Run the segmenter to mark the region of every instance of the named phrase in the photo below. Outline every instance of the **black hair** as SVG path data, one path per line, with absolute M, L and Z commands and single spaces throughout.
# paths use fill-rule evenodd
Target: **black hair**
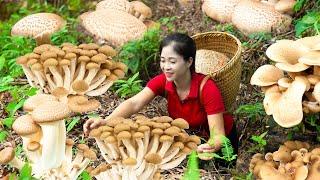
M 190 57 L 192 57 L 193 61 L 191 66 L 190 67 L 191 72 L 194 72 L 195 70 L 195 61 L 196 49 L 196 45 L 194 41 L 191 37 L 186 34 L 180 33 L 174 33 L 167 36 L 161 41 L 159 49 L 159 53 L 161 54 L 163 47 L 170 45 L 172 42 L 173 44 L 173 50 L 178 54 L 182 56 L 185 61 L 188 61 Z

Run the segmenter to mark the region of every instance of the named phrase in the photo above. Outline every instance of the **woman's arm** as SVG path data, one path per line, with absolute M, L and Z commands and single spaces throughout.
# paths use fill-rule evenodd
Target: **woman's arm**
M 152 101 L 152 100 L 155 96 L 154 92 L 149 88 L 145 87 L 143 90 L 134 96 L 126 100 L 119 105 L 106 119 L 100 120 L 91 119 L 87 120 L 83 126 L 84 132 L 87 136 L 91 129 L 95 129 L 97 127 L 105 124 L 108 119 L 115 117 L 122 117 L 127 118 L 134 114 L 138 112 L 146 105 L 150 102 Z
M 122 117 L 127 118 L 134 114 L 138 112 L 146 105 L 150 102 L 151 102 L 155 95 L 151 89 L 147 87 L 146 86 L 143 90 L 134 96 L 126 100 L 117 107 L 106 119 L 106 120 L 114 117 Z
M 225 136 L 224 122 L 223 117 L 223 113 L 219 113 L 212 115 L 208 115 L 208 121 L 210 132 L 213 138 L 211 140 L 211 136 L 209 139 L 206 143 L 199 145 L 197 150 L 199 153 L 204 152 L 211 153 L 220 150 L 222 142 L 221 141 L 222 136 Z M 203 157 L 201 159 L 205 160 L 209 160 L 212 158 L 210 157 Z

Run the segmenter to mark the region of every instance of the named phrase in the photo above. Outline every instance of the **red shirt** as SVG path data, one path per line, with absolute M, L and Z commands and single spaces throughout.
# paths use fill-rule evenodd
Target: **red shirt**
M 167 81 L 165 76 L 163 73 L 148 81 L 147 85 L 156 95 L 165 96 L 165 91 L 167 92 L 166 96 L 168 103 L 168 108 L 169 116 L 174 119 L 178 118 L 182 118 L 186 120 L 192 128 L 198 128 L 202 126 L 208 128 L 207 115 L 211 115 L 225 112 L 224 106 L 220 92 L 214 81 L 210 79 L 206 82 L 202 90 L 202 103 L 201 105 L 199 93 L 200 84 L 205 75 L 197 73 L 192 73 L 190 91 L 188 96 L 184 100 L 180 100 L 176 90 L 175 83 Z M 232 116 L 224 114 L 224 122 L 226 134 L 229 134 L 232 128 Z

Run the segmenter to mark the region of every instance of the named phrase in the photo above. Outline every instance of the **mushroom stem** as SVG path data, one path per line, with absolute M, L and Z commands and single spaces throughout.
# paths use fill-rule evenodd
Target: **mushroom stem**
M 77 68 L 78 74 L 74 81 L 79 80 L 83 80 L 85 73 L 86 62 L 81 62 L 79 67 Z
M 8 164 L 20 170 L 21 170 L 24 165 L 24 162 L 20 159 L 16 157 L 14 157 Z
M 113 82 L 111 81 L 103 81 L 105 82 L 101 85 L 100 86 L 99 88 L 91 91 L 86 92 L 85 94 L 89 96 L 98 96 L 104 94 L 113 84 Z
M 180 149 L 178 148 L 172 148 L 174 149 L 170 150 L 167 152 L 162 160 L 161 164 L 165 164 L 166 163 L 176 156 L 179 152 Z
M 138 145 L 137 158 L 136 157 L 137 161 L 137 164 L 135 168 L 137 168 L 141 165 L 143 158 L 144 154 L 144 150 L 145 148 L 143 144 L 143 141 L 139 138 L 137 138 L 136 141 Z
M 96 81 L 92 84 L 89 86 L 88 91 L 90 91 L 96 88 L 101 84 L 103 83 L 106 78 L 106 76 L 104 75 L 100 76 L 99 76 L 97 81 Z
M 92 68 L 94 69 L 90 69 L 88 74 L 86 78 L 84 79 L 88 85 L 89 84 L 90 84 L 92 80 L 98 72 L 99 70 L 99 68 Z
M 55 89 L 57 86 L 56 85 L 51 78 L 51 75 L 46 73 L 46 75 L 45 75 L 48 82 L 49 86 L 51 90 L 51 91 Z
M 155 167 L 156 166 L 150 163 L 147 163 L 146 166 L 145 170 L 143 172 L 138 178 L 139 179 L 148 179 L 151 175 L 154 170 Z
M 156 153 L 157 150 L 159 145 L 159 135 L 158 134 L 154 134 L 153 138 L 152 141 L 153 139 L 151 146 L 150 145 L 151 148 L 147 154 Z
M 57 87 L 63 87 L 63 79 L 62 77 L 55 66 L 49 66 L 49 69 L 51 73 L 52 73 L 56 83 Z
M 145 169 L 146 165 L 146 161 L 144 160 L 143 159 L 141 164 L 140 162 L 140 166 L 136 169 L 135 170 L 136 174 L 138 177 L 142 174 Z
M 77 168 L 73 169 L 70 174 L 71 179 L 73 180 L 77 180 L 77 178 L 82 172 L 89 164 L 90 163 L 90 159 L 86 158 L 85 158 L 83 162 L 81 162 L 80 166 L 79 164 L 79 169 Z
M 73 80 L 75 74 L 76 68 L 76 62 L 77 64 L 76 58 L 74 58 L 71 60 L 70 69 L 70 81 L 74 81 Z
M 33 83 L 35 81 L 35 77 L 31 70 L 25 65 L 23 64 L 21 64 L 23 70 L 27 78 L 28 82 L 30 85 L 30 86 L 35 87 L 37 86 Z
M 103 158 L 110 164 L 112 163 L 112 159 L 114 159 L 110 157 L 111 153 L 103 142 L 97 138 L 95 138 L 99 148 L 101 150 Z
M 160 158 L 163 158 L 165 154 L 170 147 L 172 143 L 173 142 L 168 141 L 164 141 L 162 144 L 162 145 L 159 151 L 158 150 L 158 154 L 162 157 Z
M 177 166 L 185 159 L 187 154 L 183 154 L 181 155 L 177 158 L 172 161 L 169 162 L 165 164 L 160 165 L 160 169 L 165 170 L 171 169 Z
M 64 82 L 63 86 L 65 89 L 69 91 L 70 90 L 71 78 L 70 74 L 71 74 L 69 67 L 66 65 L 62 66 L 62 67 L 64 71 L 64 80 L 63 84 Z
M 125 146 L 129 154 L 129 157 L 134 158 L 136 158 L 136 151 L 132 144 L 131 144 L 130 140 L 124 139 L 122 139 L 122 142 Z

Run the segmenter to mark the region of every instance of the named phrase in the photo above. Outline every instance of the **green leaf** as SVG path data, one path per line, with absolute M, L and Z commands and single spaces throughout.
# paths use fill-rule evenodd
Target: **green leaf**
M 306 0 L 297 0 L 295 4 L 293 10 L 294 8 L 295 13 L 296 12 L 300 11 L 306 2 Z
M 6 118 L 2 120 L 2 124 L 6 126 L 7 128 L 11 128 L 13 123 L 15 119 L 12 117 L 8 117 L 10 118 Z
M 82 180 L 91 180 L 92 179 L 90 175 L 87 171 L 83 171 L 80 176 L 79 179 Z
M 198 159 L 196 151 L 192 151 L 190 155 L 189 154 L 188 159 L 187 168 L 182 179 L 185 180 L 196 180 L 200 179 L 200 174 L 198 162 Z
M 4 142 L 6 139 L 8 135 L 8 132 L 3 130 L 0 130 L 0 142 Z
M 20 173 L 19 180 L 27 180 L 32 179 L 32 167 L 27 163 L 26 162 L 20 171 Z
M 69 122 L 67 126 L 67 133 L 73 129 L 78 122 L 79 122 L 80 118 L 79 116 L 75 116 L 77 117 L 73 117 Z
M 9 103 L 6 108 L 7 112 L 8 112 L 10 117 L 14 116 L 15 112 L 22 107 L 25 101 L 25 99 L 23 99 L 17 103 L 15 102 L 14 101 Z
M 6 61 L 5 57 L 1 56 L 0 57 L 0 72 L 2 70 L 5 64 L 5 59 Z

